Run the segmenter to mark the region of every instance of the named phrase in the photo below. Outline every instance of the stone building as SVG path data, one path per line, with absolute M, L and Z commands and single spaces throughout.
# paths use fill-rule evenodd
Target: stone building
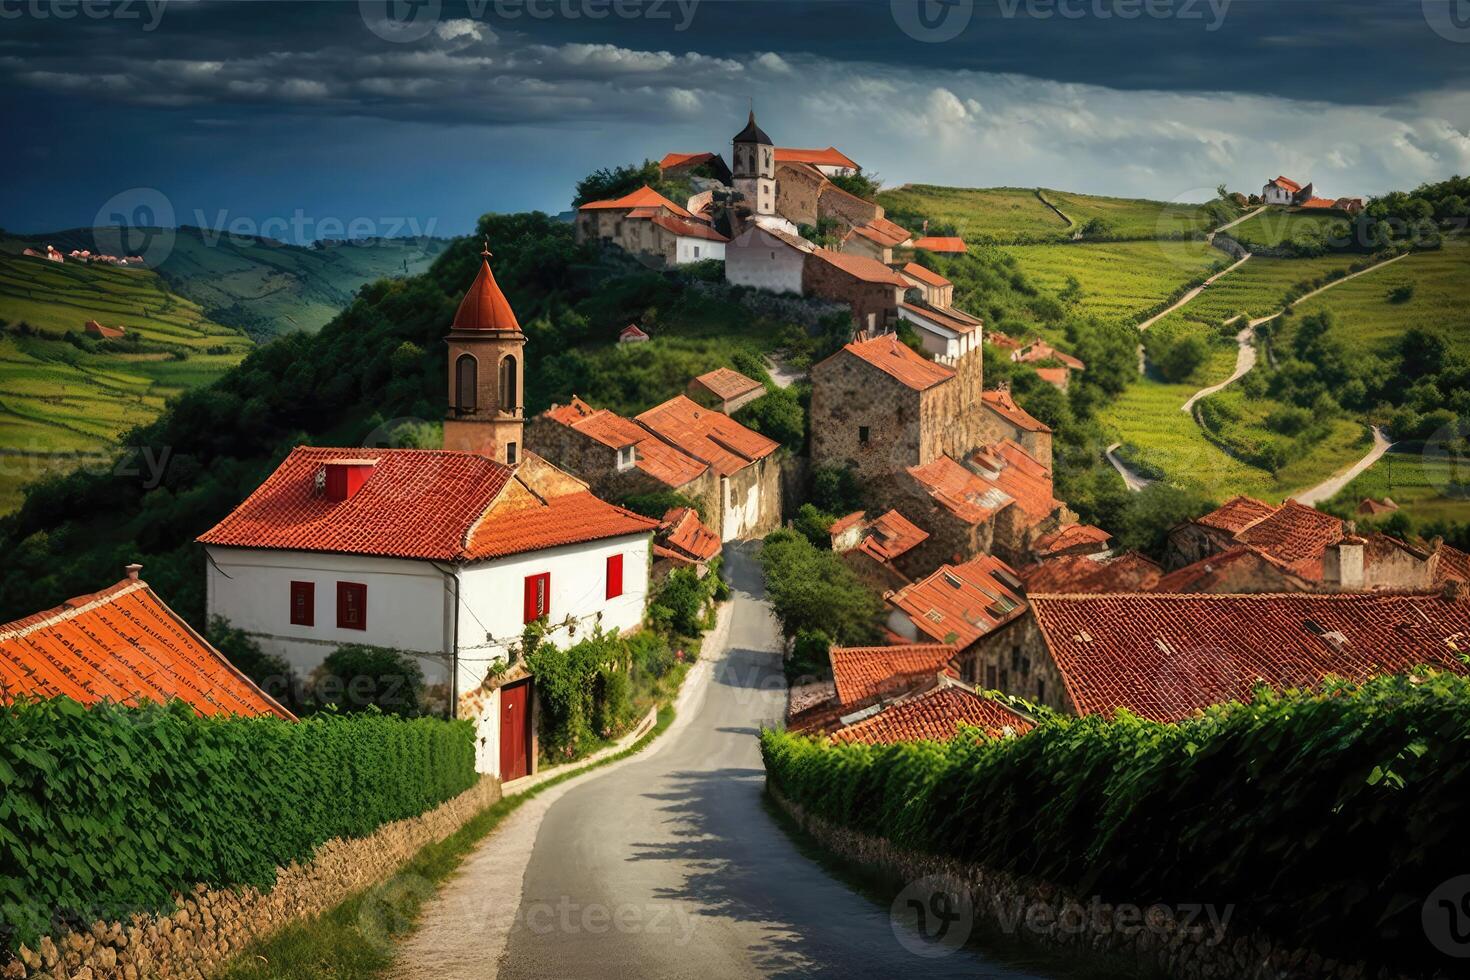
M 1278 689 L 1316 686 L 1330 675 L 1358 681 L 1427 664 L 1458 674 L 1470 672 L 1453 645 L 1470 630 L 1470 601 L 1457 581 L 1430 593 L 1381 592 L 1266 594 L 1027 594 L 1028 614 L 982 636 L 956 662 L 962 679 L 1075 715 L 1112 714 L 1121 709 L 1158 722 L 1178 721 L 1214 704 L 1248 699 L 1259 682 Z
M 777 196 L 775 150 L 771 140 L 757 124 L 752 108 L 746 126 L 733 138 L 732 187 L 743 199 L 744 208 L 753 216 L 773 216 L 777 214 Z
M 858 329 L 871 333 L 883 332 L 889 329 L 896 315 L 908 284 L 900 275 L 881 262 L 859 255 L 817 248 L 805 255 L 802 278 L 802 294 L 849 304 Z
M 928 538 L 928 533 L 903 516 L 898 510 L 891 510 L 871 519 L 865 511 L 859 511 L 836 520 L 829 529 L 832 550 L 841 556 L 863 582 L 880 594 L 907 586 L 912 578 L 925 571 L 909 560 L 915 548 Z
M 936 308 L 914 296 L 913 301 L 902 302 L 897 309 L 898 318 L 914 327 L 926 352 L 939 358 L 952 359 L 980 348 L 983 337 L 983 320 L 952 307 Z
M 1029 414 L 1016 403 L 1006 384 L 998 388 L 984 392 L 982 396 L 985 409 L 983 433 L 986 442 L 998 442 L 1009 439 L 1019 444 L 1027 454 L 1050 469 L 1052 465 L 1052 430 Z
M 586 481 L 597 495 L 616 500 L 634 495 L 671 491 L 698 502 L 719 533 L 722 508 L 720 478 L 707 462 L 697 459 L 668 444 L 638 423 L 605 409 L 596 409 L 574 395 L 569 404 L 553 407 L 527 423 L 526 439 L 531 450 Z
M 614 245 L 647 261 L 666 266 L 675 266 L 710 259 L 724 259 L 728 237 L 646 185 L 638 190 L 619 198 L 585 203 L 578 210 L 575 227 L 577 242 L 597 241 L 605 245 Z
M 733 176 L 721 155 L 711 152 L 701 152 L 689 153 L 669 152 L 659 162 L 660 170 L 662 175 L 673 177 L 684 177 L 697 176 L 704 172 L 722 184 L 729 185 Z
M 899 269 L 900 274 L 915 288 L 919 289 L 922 299 L 930 306 L 942 309 L 953 305 L 953 283 L 945 277 L 913 261 L 907 263 Z
M 990 555 L 979 555 L 963 563 L 942 565 L 925 577 L 884 597 L 890 608 L 886 627 L 906 642 L 941 643 L 951 646 L 960 660 L 982 636 L 1002 628 L 1025 614 L 1026 606 L 1021 581 L 1006 563 Z
M 443 427 L 443 449 L 482 455 L 508 465 L 518 464 L 523 443 L 524 354 L 525 336 L 510 305 L 496 283 L 487 260 L 491 257 L 487 247 L 482 253 L 482 266 L 457 310 L 447 337 L 450 403 Z
M 743 407 L 766 393 L 766 388 L 762 383 L 731 369 L 722 367 L 692 379 L 686 389 L 686 395 L 692 400 L 706 407 L 731 415 Z
M 812 166 L 826 176 L 847 176 L 859 172 L 861 168 L 857 163 L 830 145 L 826 150 L 779 147 L 775 149 L 775 160 L 778 165 L 784 163 L 798 163 Z

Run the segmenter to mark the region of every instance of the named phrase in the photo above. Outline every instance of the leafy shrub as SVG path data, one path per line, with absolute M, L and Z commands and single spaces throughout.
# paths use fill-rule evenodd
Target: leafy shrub
M 627 645 L 616 635 L 599 632 L 564 649 L 541 639 L 534 624 L 528 630 L 524 646 L 527 666 L 534 676 L 539 700 L 540 753 L 548 761 L 560 762 L 583 755 L 598 739 L 613 737 L 632 711 L 626 674 L 630 664 Z
M 828 635 L 820 631 L 802 629 L 795 637 L 791 654 L 785 659 L 784 666 L 788 684 L 795 684 L 805 679 L 826 677 L 831 675 L 831 665 L 829 656 L 832 640 Z
M 680 635 L 695 636 L 700 633 L 704 608 L 711 595 L 712 584 L 707 581 L 712 575 L 701 580 L 693 569 L 677 569 L 670 573 L 650 602 L 649 615 L 656 625 Z
M 792 388 L 778 388 L 756 399 L 736 412 L 735 419 L 750 428 L 780 443 L 793 453 L 800 453 L 806 444 L 806 412 L 802 405 L 797 391 Z
M 821 632 L 841 645 L 858 645 L 874 641 L 878 636 L 883 607 L 881 599 L 861 582 L 840 556 L 829 550 L 816 548 L 804 535 L 784 529 L 768 534 L 760 553 L 760 561 L 765 571 L 767 591 L 774 611 L 787 638 L 793 638 L 805 631 Z
M 104 704 L 89 709 L 63 698 L 0 705 L 0 949 L 34 940 L 58 925 L 124 918 L 136 911 L 171 911 L 173 895 L 197 884 L 271 887 L 278 866 L 310 859 L 319 844 L 336 837 L 363 838 L 385 823 L 417 816 L 475 784 L 473 732 L 469 722 L 394 718 L 371 712 L 350 716 L 322 715 L 295 723 L 273 718 L 200 718 L 183 702 L 130 708 Z
M 329 706 L 346 713 L 375 709 L 405 718 L 418 716 L 423 713 L 424 680 L 421 668 L 414 659 L 396 650 L 376 646 L 352 644 L 341 646 L 326 658 L 312 675 L 311 697 L 318 708 Z
M 1405 282 L 1395 286 L 1388 291 L 1387 296 L 1389 303 L 1400 304 L 1406 303 L 1412 299 L 1415 291 L 1415 284 L 1412 282 Z
M 812 504 L 806 503 L 801 505 L 793 522 L 793 528 L 804 536 L 815 546 L 823 549 L 830 548 L 831 542 L 830 529 L 836 518 L 832 515 L 819 510 Z
M 1269 413 L 1265 420 L 1266 427 L 1274 432 L 1286 435 L 1296 435 L 1306 429 L 1312 420 L 1312 413 L 1304 409 L 1292 406 L 1284 406 Z
M 1421 669 L 1412 677 L 1384 677 L 1359 685 L 1329 681 L 1320 691 L 1279 694 L 1262 689 L 1249 705 L 1216 706 L 1194 720 L 1164 725 L 1129 716 L 1043 719 L 1034 731 L 1018 739 L 957 738 L 949 743 L 831 746 L 768 729 L 761 738 L 769 784 L 816 816 L 908 848 L 1041 879 L 1109 901 L 1141 903 L 1229 902 L 1237 906 L 1234 926 L 1263 930 L 1330 956 L 1391 964 L 1395 972 L 1447 970 L 1424 938 L 1420 906 L 1438 884 L 1470 863 L 1470 840 L 1462 831 L 1470 812 L 1470 679 Z
M 701 520 L 705 520 L 704 507 L 699 499 L 670 490 L 628 495 L 617 502 L 622 506 L 640 515 L 654 519 L 661 519 L 669 510 L 684 507 L 693 508 L 699 515 Z

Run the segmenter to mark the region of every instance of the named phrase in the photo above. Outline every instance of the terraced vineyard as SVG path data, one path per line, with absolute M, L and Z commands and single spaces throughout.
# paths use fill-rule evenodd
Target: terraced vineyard
M 1447 453 L 1412 446 L 1396 447 L 1350 483 L 1329 504 L 1352 511 L 1366 496 L 1381 500 L 1387 496 L 1419 520 L 1463 521 L 1470 512 L 1470 464 Z
M 932 224 L 954 227 L 959 235 L 968 241 L 985 239 L 1005 243 L 1029 240 L 1065 240 L 1071 237 L 1072 227 L 1036 196 L 1035 188 L 955 188 L 930 185 L 905 185 L 899 188 L 880 192 L 877 200 L 895 220 L 904 220 L 912 216 L 927 218 Z
M 1392 265 L 1337 286 L 1295 308 L 1299 318 L 1326 309 L 1334 314 L 1337 332 L 1350 347 L 1372 350 L 1394 339 L 1410 326 L 1421 325 L 1437 329 L 1462 351 L 1470 352 L 1470 298 L 1466 292 L 1470 279 L 1470 243 L 1462 239 L 1448 239 L 1441 249 L 1411 254 Z M 1395 291 L 1407 288 L 1413 291 L 1406 299 L 1394 299 Z
M 1230 229 L 1228 234 L 1248 247 L 1257 248 L 1276 248 L 1304 234 L 1314 234 L 1330 229 L 1335 225 L 1345 227 L 1347 223 L 1345 216 L 1334 212 L 1310 211 L 1285 211 L 1273 208 L 1253 217 Z
M 1255 318 L 1275 313 L 1282 308 L 1284 297 L 1290 289 L 1300 283 L 1309 282 L 1334 271 L 1347 269 L 1355 257 L 1332 256 L 1312 259 L 1285 259 L 1265 257 L 1254 257 L 1208 287 L 1183 308 L 1169 315 L 1166 319 L 1180 318 L 1210 324 L 1216 324 L 1239 315 Z
M 1150 241 L 1146 242 L 1007 246 L 1004 250 L 1014 256 L 1021 270 L 1034 282 L 1054 292 L 1065 292 L 1070 279 L 1076 279 L 1082 293 L 1076 304 L 1077 312 L 1119 322 L 1136 323 L 1183 287 L 1230 263 L 1227 255 L 1202 241 Z
M 1174 237 L 1188 234 L 1201 236 L 1221 222 L 1208 204 L 1185 204 L 1078 194 L 1045 189 L 1042 194 L 1083 229 L 1095 219 L 1104 225 L 1104 234 L 1109 237 L 1143 240 Z M 1234 205 L 1216 205 L 1228 209 L 1232 216 L 1239 214 Z

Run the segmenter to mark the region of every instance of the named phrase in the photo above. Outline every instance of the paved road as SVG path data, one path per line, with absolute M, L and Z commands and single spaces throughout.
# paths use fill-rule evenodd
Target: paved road
M 760 724 L 778 719 L 785 708 L 775 626 L 763 601 L 760 574 L 749 549 L 726 549 L 736 597 L 729 653 L 716 663 L 704 702 L 688 726 L 653 754 L 586 781 L 562 795 L 545 811 L 524 878 L 520 907 L 500 964 L 501 977 L 574 978 L 656 977 L 707 980 L 752 977 L 893 977 L 915 972 L 930 977 L 1025 977 L 964 950 L 935 960 L 910 954 L 895 938 L 887 908 L 847 888 L 801 854 L 762 806 L 763 773 L 755 737 Z M 436 980 L 456 975 L 438 971 Z

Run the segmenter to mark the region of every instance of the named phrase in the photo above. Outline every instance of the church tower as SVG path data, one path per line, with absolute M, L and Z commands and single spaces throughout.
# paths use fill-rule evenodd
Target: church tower
M 475 453 L 512 466 L 519 463 L 523 449 L 524 349 L 525 337 L 510 306 L 496 282 L 489 265 L 488 245 L 482 252 L 482 266 L 459 307 L 446 340 L 449 351 L 449 409 L 444 425 L 444 449 Z
M 773 145 L 771 139 L 757 126 L 752 107 L 746 127 L 733 138 L 733 160 L 732 173 L 734 189 L 744 197 L 745 206 L 756 216 L 776 214 L 776 189 Z

